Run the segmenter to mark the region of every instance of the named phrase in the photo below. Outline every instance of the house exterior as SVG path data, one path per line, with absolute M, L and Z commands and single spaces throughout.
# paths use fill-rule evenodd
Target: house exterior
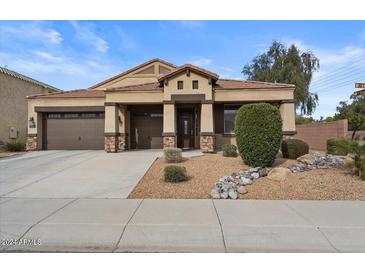
M 28 107 L 26 97 L 27 96 L 38 94 L 46 94 L 52 92 L 60 92 L 61 90 L 16 72 L 0 66 L 0 143 L 11 142 L 18 142 L 25 143 L 27 138 L 28 112 Z
M 266 102 L 276 105 L 280 110 L 283 121 L 283 131 L 285 135 L 295 135 L 295 125 L 294 86 L 286 84 L 220 79 L 219 75 L 199 67 L 189 64 L 177 66 L 160 59 L 154 59 L 86 89 L 38 95 L 28 96 L 28 120 L 34 120 L 36 124 L 28 128 L 27 150 L 46 149 L 104 149 L 108 152 L 116 152 L 128 149 L 139 149 L 177 147 L 185 149 L 192 148 L 199 148 L 204 152 L 211 152 L 225 143 L 235 143 L 234 128 L 235 111 L 244 104 L 256 102 Z

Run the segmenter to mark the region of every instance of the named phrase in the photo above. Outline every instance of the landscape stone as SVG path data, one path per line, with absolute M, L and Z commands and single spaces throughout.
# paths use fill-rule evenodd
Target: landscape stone
M 230 189 L 228 193 L 228 196 L 232 199 L 237 199 L 238 195 L 237 196 L 237 191 L 233 190 L 235 189 Z
M 273 168 L 268 174 L 267 178 L 271 180 L 278 181 L 282 181 L 286 179 L 291 172 L 290 171 L 288 168 L 280 167 L 275 167 L 277 168 Z
M 239 192 L 237 193 L 244 194 L 248 193 L 247 189 L 243 186 L 239 186 L 241 187 L 238 187 L 237 191 Z
M 254 178 L 252 179 L 256 179 L 260 177 L 259 173 L 255 172 L 250 175 Z
M 213 188 L 211 192 L 211 195 L 213 199 L 219 199 L 220 198 L 220 194 L 217 190 L 216 188 Z

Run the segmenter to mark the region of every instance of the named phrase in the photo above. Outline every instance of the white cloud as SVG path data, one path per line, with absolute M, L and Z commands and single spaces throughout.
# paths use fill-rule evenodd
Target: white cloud
M 3 66 L 7 65 L 9 69 L 28 75 L 40 75 L 52 78 L 61 78 L 62 83 L 58 88 L 70 88 L 68 83 L 62 81 L 62 78 L 67 79 L 71 78 L 76 82 L 87 82 L 90 84 L 95 83 L 111 75 L 116 74 L 117 70 L 116 68 L 108 64 L 101 64 L 94 60 L 90 59 L 75 62 L 72 58 L 59 57 L 47 52 L 41 51 L 34 51 L 32 55 L 23 56 L 19 55 L 0 52 L 0 65 Z M 78 84 L 77 86 L 72 86 L 71 88 L 84 88 Z
M 181 26 L 191 28 L 199 28 L 203 27 L 205 23 L 203 22 L 205 21 L 193 20 L 180 20 L 179 22 Z
M 61 57 L 55 56 L 52 54 L 48 52 L 37 50 L 32 52 L 34 53 L 33 54 L 39 57 L 49 61 L 56 62 L 62 62 L 63 60 L 63 58 Z
M 208 67 L 212 64 L 213 60 L 208 58 L 200 57 L 195 57 L 190 60 L 186 62 L 189 63 L 190 63 L 196 66 L 207 67 Z
M 102 38 L 92 31 L 91 25 L 86 23 L 79 23 L 75 21 L 70 21 L 71 26 L 76 30 L 77 36 L 78 39 L 86 43 L 91 46 L 95 46 L 98 52 L 99 51 L 104 53 L 108 51 L 109 47 L 108 43 Z
M 133 39 L 124 32 L 123 29 L 117 27 L 116 32 L 119 35 L 116 37 L 120 38 L 120 41 L 123 48 L 128 50 L 135 49 L 138 47 L 138 46 L 135 40 Z
M 43 24 L 39 22 L 32 22 L 34 23 L 20 24 L 15 27 L 11 26 L 0 26 L 0 31 L 3 35 L 6 34 L 19 38 L 24 39 L 29 39 L 36 40 L 53 44 L 60 44 L 63 40 L 62 36 L 59 32 L 54 29 L 43 26 Z

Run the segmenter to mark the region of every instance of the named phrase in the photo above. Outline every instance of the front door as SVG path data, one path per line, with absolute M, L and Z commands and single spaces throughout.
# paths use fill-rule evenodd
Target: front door
M 194 118 L 193 111 L 189 112 L 185 112 L 179 113 L 178 124 L 178 147 L 183 149 L 187 149 L 195 147 L 194 146 Z

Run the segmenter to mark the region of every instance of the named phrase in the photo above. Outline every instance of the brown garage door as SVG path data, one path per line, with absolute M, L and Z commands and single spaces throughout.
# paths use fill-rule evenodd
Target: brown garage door
M 163 128 L 163 119 L 162 114 L 158 113 L 136 113 L 132 116 L 131 127 L 131 144 L 132 148 L 139 149 L 162 148 L 163 146 L 162 134 Z
M 43 144 L 46 149 L 51 150 L 93 150 L 104 149 L 104 113 L 48 113 L 46 116 Z

